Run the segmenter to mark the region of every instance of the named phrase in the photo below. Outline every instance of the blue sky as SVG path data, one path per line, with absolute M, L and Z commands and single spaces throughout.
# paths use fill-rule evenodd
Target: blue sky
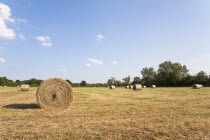
M 202 70 L 210 74 L 210 0 L 52 0 L 0 0 L 0 76 L 6 76 L 11 79 L 18 79 L 22 80 L 32 78 L 46 79 L 52 77 L 60 77 L 65 79 L 69 79 L 74 82 L 78 82 L 85 80 L 90 83 L 97 82 L 106 82 L 108 78 L 115 77 L 120 80 L 129 75 L 132 77 L 139 76 L 142 68 L 147 67 L 153 67 L 157 70 L 159 64 L 167 60 L 174 62 L 179 62 L 187 66 L 191 74 L 195 74 Z

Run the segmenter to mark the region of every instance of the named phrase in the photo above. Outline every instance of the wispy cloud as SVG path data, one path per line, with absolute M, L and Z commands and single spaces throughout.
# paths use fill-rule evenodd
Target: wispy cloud
M 50 37 L 48 36 L 37 36 L 35 39 L 40 42 L 41 42 L 41 46 L 46 47 L 50 47 L 54 44 L 50 42 Z
M 89 61 L 94 64 L 103 64 L 103 60 L 93 59 L 92 58 L 88 58 Z
M 18 38 L 21 40 L 26 40 L 25 36 L 23 34 L 19 34 Z
M 96 36 L 96 40 L 103 40 L 104 39 L 104 35 L 100 34 L 99 34 L 97 35 Z
M 5 63 L 7 61 L 3 58 L 0 58 L 0 63 Z
M 36 39 L 37 41 L 44 42 L 49 40 L 51 38 L 47 36 L 37 36 Z
M 50 43 L 42 43 L 41 45 L 45 47 L 51 47 L 53 44 L 49 42 Z
M 57 69 L 56 72 L 60 72 L 65 73 L 69 71 L 66 69 Z
M 17 18 L 15 18 L 15 22 L 22 23 L 27 23 L 29 21 L 27 19 Z
M 114 62 L 113 60 L 113 64 L 115 64 L 115 65 L 119 63 L 115 60 Z
M 85 67 L 89 67 L 93 66 L 89 63 L 85 65 L 87 66 Z
M 10 22 L 13 23 L 16 21 L 12 18 L 11 17 L 11 11 L 10 7 L 2 3 L 0 3 L 0 39 L 11 40 L 16 38 L 16 34 L 13 29 L 9 29 L 6 24 L 6 22 Z

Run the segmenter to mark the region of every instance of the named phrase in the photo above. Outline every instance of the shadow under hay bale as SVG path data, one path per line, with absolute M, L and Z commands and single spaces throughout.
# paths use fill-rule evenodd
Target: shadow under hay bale
M 9 105 L 3 106 L 4 108 L 13 109 L 41 109 L 39 105 L 35 104 L 11 104 Z

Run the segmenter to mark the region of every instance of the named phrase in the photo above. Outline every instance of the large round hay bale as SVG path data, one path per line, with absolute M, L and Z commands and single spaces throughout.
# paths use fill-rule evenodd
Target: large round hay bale
M 73 100 L 73 92 L 70 84 L 64 80 L 59 78 L 52 78 L 47 80 L 46 80 L 42 82 L 37 91 L 36 95 L 38 104 L 39 104 L 41 108 L 48 109 L 64 109 L 68 108 L 71 104 Z
M 20 90 L 23 91 L 28 91 L 30 87 L 29 84 L 23 84 L 20 86 Z
M 142 85 L 140 84 L 137 84 L 133 85 L 133 90 L 142 90 Z
M 113 85 L 109 86 L 110 89 L 114 89 L 117 88 Z
M 152 85 L 151 88 L 156 88 L 156 85 Z
M 193 84 L 193 89 L 199 89 L 203 87 L 203 85 L 199 84 Z
M 129 89 L 133 89 L 133 86 L 131 85 L 130 84 Z

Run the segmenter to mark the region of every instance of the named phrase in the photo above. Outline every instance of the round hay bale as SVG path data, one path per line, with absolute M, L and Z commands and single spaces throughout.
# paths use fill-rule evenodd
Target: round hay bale
M 20 90 L 23 91 L 28 91 L 30 87 L 28 84 L 24 84 L 20 86 Z
M 3 86 L 6 88 L 8 86 Z
M 129 89 L 133 89 L 133 88 L 132 84 L 130 87 L 129 85 Z
M 193 89 L 199 89 L 203 87 L 203 85 L 199 84 L 193 84 Z
M 114 89 L 117 88 L 113 85 L 109 86 L 110 89 Z
M 71 104 L 73 100 L 73 92 L 70 84 L 64 80 L 59 78 L 52 78 L 47 80 L 46 80 L 42 82 L 38 89 L 36 94 L 37 100 L 38 103 L 41 108 L 48 109 L 64 109 L 68 108 Z
M 156 85 L 152 85 L 151 88 L 156 88 Z
M 145 86 L 143 86 L 143 88 L 148 88 Z
M 133 85 L 133 90 L 142 90 L 142 85 L 140 84 L 137 84 Z

